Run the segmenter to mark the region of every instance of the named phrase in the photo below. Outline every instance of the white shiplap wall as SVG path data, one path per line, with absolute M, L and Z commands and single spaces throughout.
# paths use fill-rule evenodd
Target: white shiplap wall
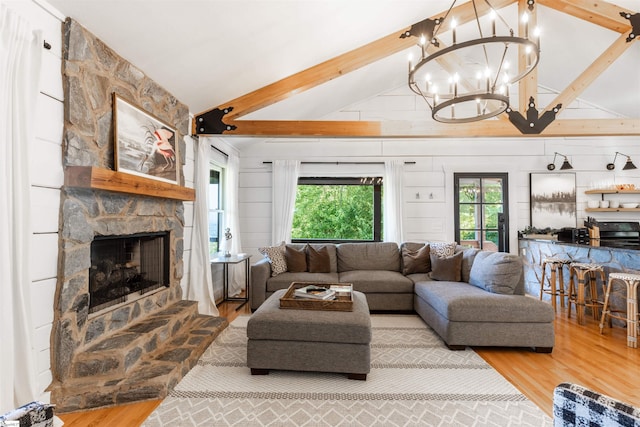
M 31 300 L 34 351 L 36 355 L 38 379 L 38 390 L 42 393 L 40 400 L 48 401 L 49 397 L 45 390 L 51 381 L 50 358 L 50 337 L 53 319 L 53 305 L 57 276 L 58 250 L 58 223 L 60 207 L 60 188 L 63 183 L 63 173 L 61 159 L 61 150 L 63 123 L 63 94 L 61 72 L 61 24 L 63 17 L 52 9 L 47 9 L 34 0 L 26 1 L 7 1 L 5 4 L 29 20 L 34 28 L 42 30 L 44 39 L 52 46 L 50 50 L 43 49 L 42 68 L 37 113 L 33 120 L 35 139 L 30 151 L 32 184 L 31 205 L 32 224 L 33 230 L 31 262 L 32 269 Z

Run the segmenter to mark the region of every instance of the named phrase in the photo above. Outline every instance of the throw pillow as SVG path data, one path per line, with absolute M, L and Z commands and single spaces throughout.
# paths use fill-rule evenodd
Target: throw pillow
M 283 241 L 278 246 L 266 247 L 262 247 L 258 249 L 260 253 L 266 257 L 269 261 L 271 266 L 271 270 L 272 276 L 276 276 L 287 271 L 287 266 L 285 256 L 285 242 Z
M 285 248 L 285 258 L 287 267 L 287 271 L 292 272 L 307 272 L 307 256 L 305 247 L 299 248 L 287 245 Z
M 321 246 L 315 248 L 307 243 L 307 259 L 308 271 L 312 273 L 329 273 L 331 270 L 331 266 L 328 248 L 325 246 Z
M 461 281 L 461 273 L 463 256 L 463 252 L 459 252 L 451 257 L 442 258 L 432 253 L 430 254 L 431 268 L 431 277 L 433 280 L 444 281 L 450 281 L 457 282 Z
M 445 258 L 450 257 L 454 255 L 457 244 L 456 242 L 431 242 L 430 245 L 430 253 L 435 255 L 440 258 Z
M 427 273 L 431 271 L 430 252 L 430 248 L 429 243 L 417 250 L 412 251 L 405 247 L 402 248 L 403 272 L 404 275 L 419 273 Z
M 464 250 L 463 251 L 463 259 L 462 264 L 461 281 L 469 283 L 470 271 L 472 266 L 476 255 L 480 252 L 480 249 L 474 248 L 469 248 Z
M 480 251 L 475 257 L 470 273 L 469 283 L 493 293 L 504 294 L 513 294 L 520 280 L 523 271 L 522 260 L 518 256 L 502 252 L 498 252 Z

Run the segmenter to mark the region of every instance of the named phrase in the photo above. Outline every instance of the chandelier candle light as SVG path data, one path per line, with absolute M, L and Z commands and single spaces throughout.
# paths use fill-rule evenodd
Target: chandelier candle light
M 444 17 L 433 20 L 429 19 L 415 25 L 400 37 L 419 36 L 420 60 L 415 64 L 409 59 L 408 85 L 411 90 L 425 99 L 430 108 L 434 120 L 445 123 L 465 123 L 487 119 L 503 113 L 509 106 L 509 85 L 521 80 L 537 66 L 540 53 L 540 33 L 537 28 L 533 33 L 533 39 L 529 39 L 529 12 L 522 16 L 523 37 L 516 36 L 506 20 L 485 0 L 483 7 L 486 17 L 480 15 L 476 0 L 471 0 L 475 17 L 471 22 L 475 24 L 476 29 L 460 26 L 454 17 L 450 16 L 457 0 L 455 0 Z M 449 30 L 451 45 L 447 47 L 438 34 Z M 524 63 L 518 63 L 518 55 L 523 52 Z M 467 38 L 472 32 L 479 35 L 475 38 Z M 497 25 L 506 34 L 501 36 L 498 32 Z M 533 0 L 529 0 L 529 9 L 533 8 Z M 422 34 L 416 34 L 414 29 L 423 30 Z M 482 28 L 488 30 L 486 35 Z

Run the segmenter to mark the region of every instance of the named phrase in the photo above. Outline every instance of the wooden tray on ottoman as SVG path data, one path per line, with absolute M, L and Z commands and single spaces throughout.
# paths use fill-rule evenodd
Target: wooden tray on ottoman
M 289 309 L 321 310 L 334 311 L 353 311 L 353 301 L 352 292 L 348 292 L 348 296 L 344 295 L 337 295 L 335 299 L 331 300 L 326 300 L 294 297 L 294 290 L 309 285 L 313 285 L 328 288 L 332 285 L 345 286 L 352 286 L 347 283 L 326 283 L 304 282 L 292 282 L 284 296 L 280 298 L 280 308 Z

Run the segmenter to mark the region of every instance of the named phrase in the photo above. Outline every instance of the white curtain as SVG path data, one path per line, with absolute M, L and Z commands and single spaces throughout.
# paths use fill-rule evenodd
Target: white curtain
M 239 216 L 238 196 L 239 190 L 239 157 L 235 154 L 229 154 L 228 157 L 225 172 L 225 188 L 224 192 L 225 198 L 225 228 L 229 228 L 232 235 L 231 243 L 230 247 L 225 248 L 233 254 L 237 254 L 242 252 L 240 223 Z M 229 296 L 235 296 L 243 290 L 245 286 L 245 263 L 230 265 L 229 292 Z
M 384 221 L 384 241 L 395 242 L 399 244 L 403 242 L 403 209 L 404 165 L 403 161 L 394 160 L 385 162 L 385 169 L 383 185 L 384 187 L 384 199 L 383 203 L 384 209 L 383 215 Z
M 0 334 L 2 345 L 2 362 L 0 366 L 0 414 L 38 398 L 36 367 L 32 336 L 33 332 L 29 290 L 31 286 L 30 265 L 30 240 L 32 236 L 30 205 L 30 185 L 29 154 L 35 122 L 43 42 L 41 32 L 33 30 L 29 22 L 13 12 L 6 5 L 0 4 L 0 159 L 0 190 L 4 201 L 0 206 L 0 300 L 2 304 L 0 311 Z
M 205 138 L 201 139 L 192 139 L 197 145 L 195 164 L 195 175 L 194 179 L 196 196 L 194 204 L 194 217 L 192 235 L 190 267 L 190 276 L 186 294 L 186 299 L 197 301 L 199 313 L 208 315 L 219 316 L 219 312 L 215 303 L 210 264 L 208 227 L 209 223 L 209 206 L 208 199 L 209 177 L 209 145 Z M 192 138 L 186 135 L 185 139 Z
M 291 242 L 291 231 L 294 211 L 298 177 L 300 166 L 300 162 L 296 160 L 277 160 L 273 162 L 272 177 L 272 244 L 278 244 L 283 241 L 287 242 Z

